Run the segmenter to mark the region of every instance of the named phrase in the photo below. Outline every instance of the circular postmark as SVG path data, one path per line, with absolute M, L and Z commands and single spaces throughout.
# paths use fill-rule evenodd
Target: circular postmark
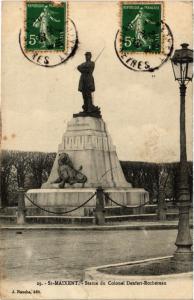
M 74 56 L 78 47 L 79 42 L 78 39 L 78 33 L 75 24 L 72 20 L 68 18 L 66 22 L 67 26 L 66 25 L 67 31 L 66 30 L 67 40 L 67 45 L 65 49 L 61 51 L 53 51 L 53 49 L 43 50 L 39 49 L 31 50 L 26 49 L 26 39 L 27 41 L 25 30 L 20 30 L 19 37 L 19 44 L 22 52 L 26 59 L 35 64 L 39 66 L 46 67 L 55 67 L 67 62 L 68 59 Z M 32 43 L 34 42 L 33 38 L 32 36 L 30 42 Z
M 174 41 L 173 39 L 173 35 L 170 28 L 165 22 L 161 21 L 161 28 L 162 46 L 161 51 L 158 53 L 154 53 L 143 51 L 145 52 L 137 52 L 123 51 L 122 46 L 122 35 L 120 30 L 117 31 L 114 43 L 115 51 L 118 58 L 123 65 L 129 69 L 134 71 L 141 72 L 153 72 L 158 69 L 167 62 L 171 55 L 173 51 L 173 45 Z M 131 40 L 126 41 L 129 43 L 130 41 Z

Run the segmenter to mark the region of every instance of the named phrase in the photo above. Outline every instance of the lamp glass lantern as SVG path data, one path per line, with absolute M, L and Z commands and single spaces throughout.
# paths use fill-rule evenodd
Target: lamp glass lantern
M 176 80 L 178 81 L 180 85 L 185 84 L 192 80 L 193 76 L 192 64 L 193 62 L 193 51 L 189 49 L 188 48 L 189 45 L 185 43 L 180 45 L 183 47 L 181 49 L 175 50 L 175 52 L 171 60 L 173 70 L 175 79 Z

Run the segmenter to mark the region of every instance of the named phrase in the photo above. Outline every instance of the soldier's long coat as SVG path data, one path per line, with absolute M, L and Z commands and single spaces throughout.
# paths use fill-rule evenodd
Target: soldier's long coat
M 92 74 L 94 70 L 95 66 L 95 63 L 91 61 L 86 61 L 88 62 L 83 63 L 76 68 L 81 72 L 81 74 L 79 82 L 78 91 L 83 92 L 94 92 L 95 90 L 95 86 L 94 79 Z

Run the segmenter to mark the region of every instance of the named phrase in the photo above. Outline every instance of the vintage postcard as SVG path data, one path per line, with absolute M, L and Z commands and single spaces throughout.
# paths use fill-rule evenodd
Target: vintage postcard
M 192 210 L 193 193 L 192 86 L 193 73 L 192 0 L 130 0 L 126 1 L 104 0 L 21 0 L 4 0 L 1 7 L 2 21 L 1 44 L 2 60 L 1 138 L 0 257 L 0 300 L 34 299 L 67 300 L 71 299 L 116 300 L 192 300 L 193 259 L 192 244 L 193 215 Z

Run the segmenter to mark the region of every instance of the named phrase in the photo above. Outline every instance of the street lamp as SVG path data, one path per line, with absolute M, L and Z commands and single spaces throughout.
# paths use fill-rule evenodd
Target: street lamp
M 185 44 L 181 44 L 182 48 L 175 51 L 173 56 L 171 59 L 175 80 L 178 81 L 180 90 L 180 167 L 179 174 L 178 197 L 179 216 L 178 233 L 177 238 L 175 244 L 177 248 L 174 254 L 174 259 L 177 261 L 192 261 L 192 249 L 191 251 L 192 243 L 191 236 L 190 234 L 189 219 L 190 197 L 188 181 L 188 167 L 187 163 L 186 142 L 185 117 L 185 102 L 186 88 L 189 81 L 192 81 L 193 74 L 192 71 L 193 55 L 193 51 L 188 48 L 189 44 L 183 43 Z

